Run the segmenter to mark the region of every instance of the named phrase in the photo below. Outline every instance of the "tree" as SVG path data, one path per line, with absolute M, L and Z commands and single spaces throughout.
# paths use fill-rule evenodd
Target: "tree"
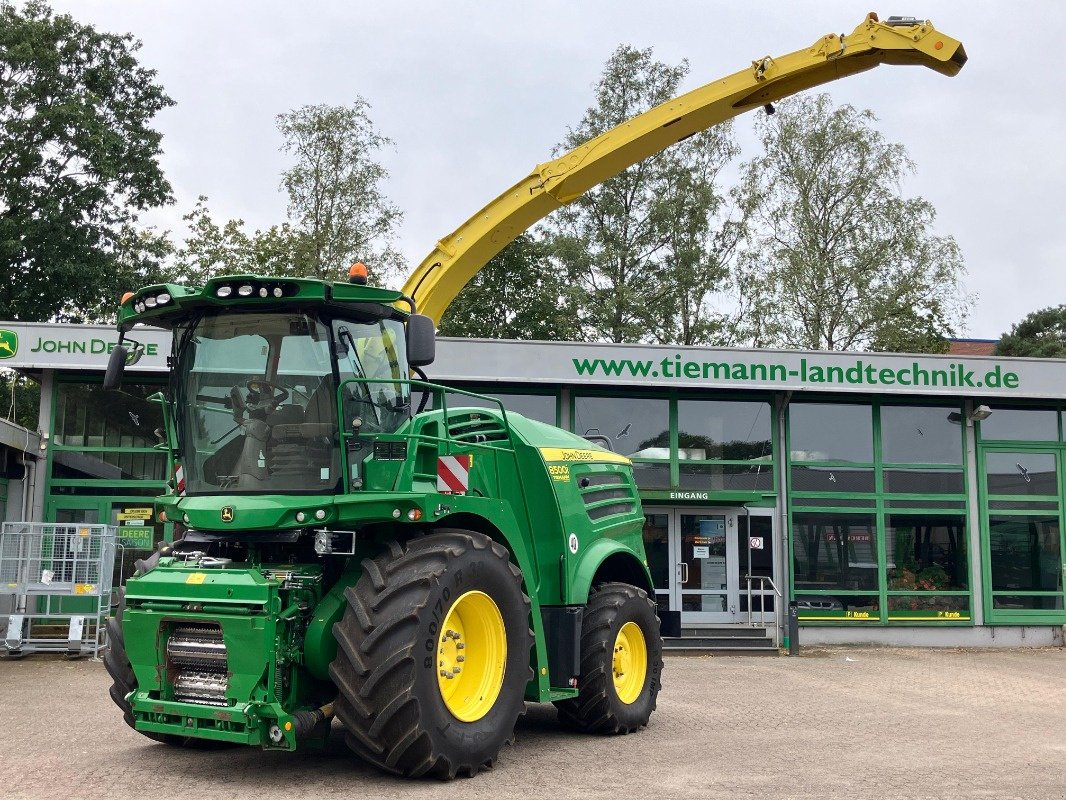
M 711 225 L 725 202 L 715 183 L 720 170 L 737 152 L 730 125 L 720 125 L 648 158 L 608 180 L 552 215 L 546 223 L 555 257 L 579 296 L 578 318 L 583 338 L 597 340 L 674 342 L 692 344 L 713 341 L 720 322 L 710 307 L 710 294 L 726 276 L 727 237 L 717 237 Z M 568 151 L 677 94 L 678 87 L 688 73 L 687 61 L 673 67 L 653 59 L 651 49 L 640 50 L 624 45 L 617 48 L 607 62 L 595 90 L 595 104 L 587 110 L 580 124 L 568 133 L 556 154 Z
M 20 9 L 7 1 L 0 4 L 0 318 L 16 320 L 78 320 L 97 318 L 101 308 L 112 309 L 122 291 L 156 277 L 160 254 L 168 248 L 165 237 L 136 228 L 139 212 L 171 202 L 171 189 L 159 166 L 161 134 L 150 126 L 154 116 L 173 102 L 155 81 L 155 71 L 138 66 L 135 55 L 141 44 L 130 35 L 102 33 L 65 15 L 57 16 L 39 0 L 31 0 Z
M 41 387 L 38 382 L 13 370 L 0 368 L 0 416 L 32 431 L 39 430 L 39 413 L 41 394 Z
M 214 220 L 207 206 L 208 198 L 201 196 L 192 211 L 182 218 L 189 224 L 189 235 L 182 247 L 176 252 L 170 280 L 191 285 L 201 285 L 211 277 L 226 274 L 253 274 L 303 276 L 314 274 L 315 266 L 308 237 L 287 223 L 248 234 L 243 219 L 230 220 L 221 225 Z
M 527 340 L 567 340 L 578 336 L 578 330 L 570 302 L 565 278 L 549 263 L 547 246 L 526 232 L 519 236 L 497 255 L 464 287 L 443 316 L 439 329 L 440 335 Z
M 846 105 L 834 108 L 827 94 L 791 98 L 779 104 L 776 114 L 759 116 L 756 125 L 765 153 L 746 164 L 737 195 L 748 216 L 751 235 L 735 276 L 747 326 L 746 337 L 756 345 L 835 350 L 862 349 L 939 352 L 960 328 L 973 302 L 960 283 L 965 270 L 961 254 L 953 238 L 933 234 L 935 210 L 927 200 L 902 196 L 902 180 L 916 168 L 901 144 L 888 143 L 874 127 L 874 114 Z
M 1010 332 L 1003 334 L 995 348 L 996 355 L 1008 356 L 1044 358 L 1066 358 L 1066 304 L 1034 311 L 1012 326 Z
M 247 273 L 315 277 L 327 279 L 345 278 L 349 264 L 358 260 L 369 265 L 371 282 L 380 284 L 395 276 L 401 259 L 392 246 L 395 228 L 403 214 L 385 197 L 381 185 L 389 173 L 372 155 L 392 142 L 376 132 L 367 114 L 368 104 L 360 97 L 350 106 L 307 105 L 275 118 L 283 138 L 282 151 L 296 156 L 296 163 L 282 173 L 281 187 L 288 195 L 287 222 L 249 233 L 241 219 L 217 223 L 207 207 L 207 198 L 201 196 L 193 210 L 184 218 L 189 225 L 189 236 L 177 253 L 171 272 L 175 281 L 196 284 L 219 274 Z
M 307 238 L 311 259 L 312 274 L 322 278 L 333 278 L 345 273 L 351 261 L 361 260 L 383 277 L 396 270 L 401 260 L 391 246 L 395 228 L 403 214 L 384 195 L 381 185 L 389 173 L 373 156 L 392 141 L 376 132 L 368 116 L 369 104 L 359 96 L 351 106 L 307 105 L 277 117 L 278 128 L 285 139 L 281 150 L 296 156 L 296 164 L 282 174 L 282 185 L 288 196 L 288 218 L 293 228 Z

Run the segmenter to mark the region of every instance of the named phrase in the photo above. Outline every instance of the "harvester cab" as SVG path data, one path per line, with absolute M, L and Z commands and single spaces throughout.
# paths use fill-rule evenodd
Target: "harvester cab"
M 202 287 L 150 286 L 124 298 L 106 386 L 119 389 L 136 324 L 148 324 L 173 331 L 169 391 L 160 395 L 173 476 L 170 493 L 156 501 L 163 517 L 181 527 L 181 537 L 139 563 L 138 573 L 128 581 L 120 615 L 109 625 L 112 695 L 135 730 L 169 744 L 237 743 L 292 750 L 321 742 L 334 715 L 342 722 L 350 747 L 364 759 L 405 776 L 470 774 L 493 762 L 528 700 L 558 703 L 562 718 L 581 730 L 624 733 L 647 724 L 659 687 L 662 641 L 641 539 L 643 518 L 629 460 L 559 429 L 509 413 L 497 401 L 410 377 L 434 359 L 434 325 L 401 293 L 355 283 L 240 275 L 213 279 Z

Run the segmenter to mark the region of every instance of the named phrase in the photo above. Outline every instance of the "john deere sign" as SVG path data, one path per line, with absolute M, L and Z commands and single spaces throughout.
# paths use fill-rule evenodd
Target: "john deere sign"
M 20 368 L 46 368 L 88 370 L 104 370 L 110 354 L 117 342 L 118 332 L 108 326 L 45 324 L 0 323 L 0 361 L 5 367 Z M 165 370 L 170 347 L 170 332 L 157 329 L 137 329 L 130 337 L 144 344 L 144 352 L 139 361 L 127 363 L 130 369 L 141 371 Z
M 17 332 L 9 329 L 0 329 L 0 359 L 9 359 L 15 357 L 18 351 L 19 338 Z

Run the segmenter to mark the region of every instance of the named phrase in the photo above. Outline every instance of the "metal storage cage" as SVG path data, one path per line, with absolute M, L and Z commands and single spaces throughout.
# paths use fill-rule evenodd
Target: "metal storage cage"
M 109 525 L 5 522 L 0 529 L 0 598 L 6 599 L 6 612 L 0 614 L 0 630 L 3 634 L 3 644 L 8 656 L 37 652 L 60 652 L 72 655 L 97 655 L 105 643 L 106 627 L 111 601 L 117 529 Z

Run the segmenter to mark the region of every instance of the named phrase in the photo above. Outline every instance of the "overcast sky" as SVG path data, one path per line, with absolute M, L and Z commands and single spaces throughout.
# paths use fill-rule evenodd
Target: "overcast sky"
M 968 266 L 967 288 L 978 297 L 967 335 L 992 339 L 1033 309 L 1066 302 L 1066 227 L 1061 208 L 1066 167 L 1063 133 L 1066 74 L 1057 60 L 1066 32 L 1066 4 L 1052 1 L 1019 3 L 925 0 L 923 5 L 876 8 L 873 3 L 818 0 L 769 3 L 702 1 L 529 2 L 222 2 L 199 0 L 53 0 L 53 7 L 111 32 L 131 32 L 144 42 L 140 55 L 177 103 L 156 119 L 164 135 L 164 165 L 178 203 L 152 220 L 176 231 L 199 194 L 207 195 L 216 218 L 240 217 L 256 228 L 284 220 L 284 199 L 278 190 L 279 172 L 286 166 L 273 116 L 306 103 L 348 104 L 357 93 L 369 100 L 373 122 L 397 144 L 387 157 L 389 197 L 406 213 L 398 245 L 413 268 L 441 237 L 542 160 L 588 107 L 601 65 L 619 43 L 654 48 L 657 57 L 673 64 L 687 57 L 692 69 L 686 90 L 734 72 L 758 57 L 792 52 L 831 32 L 850 32 L 871 10 L 927 17 L 942 31 L 963 41 L 970 60 L 959 76 L 949 79 L 927 70 L 888 66 L 826 86 L 835 100 L 873 109 L 887 138 L 904 144 L 919 166 L 906 191 L 929 199 L 939 212 L 937 232 L 957 238 Z M 741 117 L 736 124 L 745 158 L 754 154 L 750 117 Z

